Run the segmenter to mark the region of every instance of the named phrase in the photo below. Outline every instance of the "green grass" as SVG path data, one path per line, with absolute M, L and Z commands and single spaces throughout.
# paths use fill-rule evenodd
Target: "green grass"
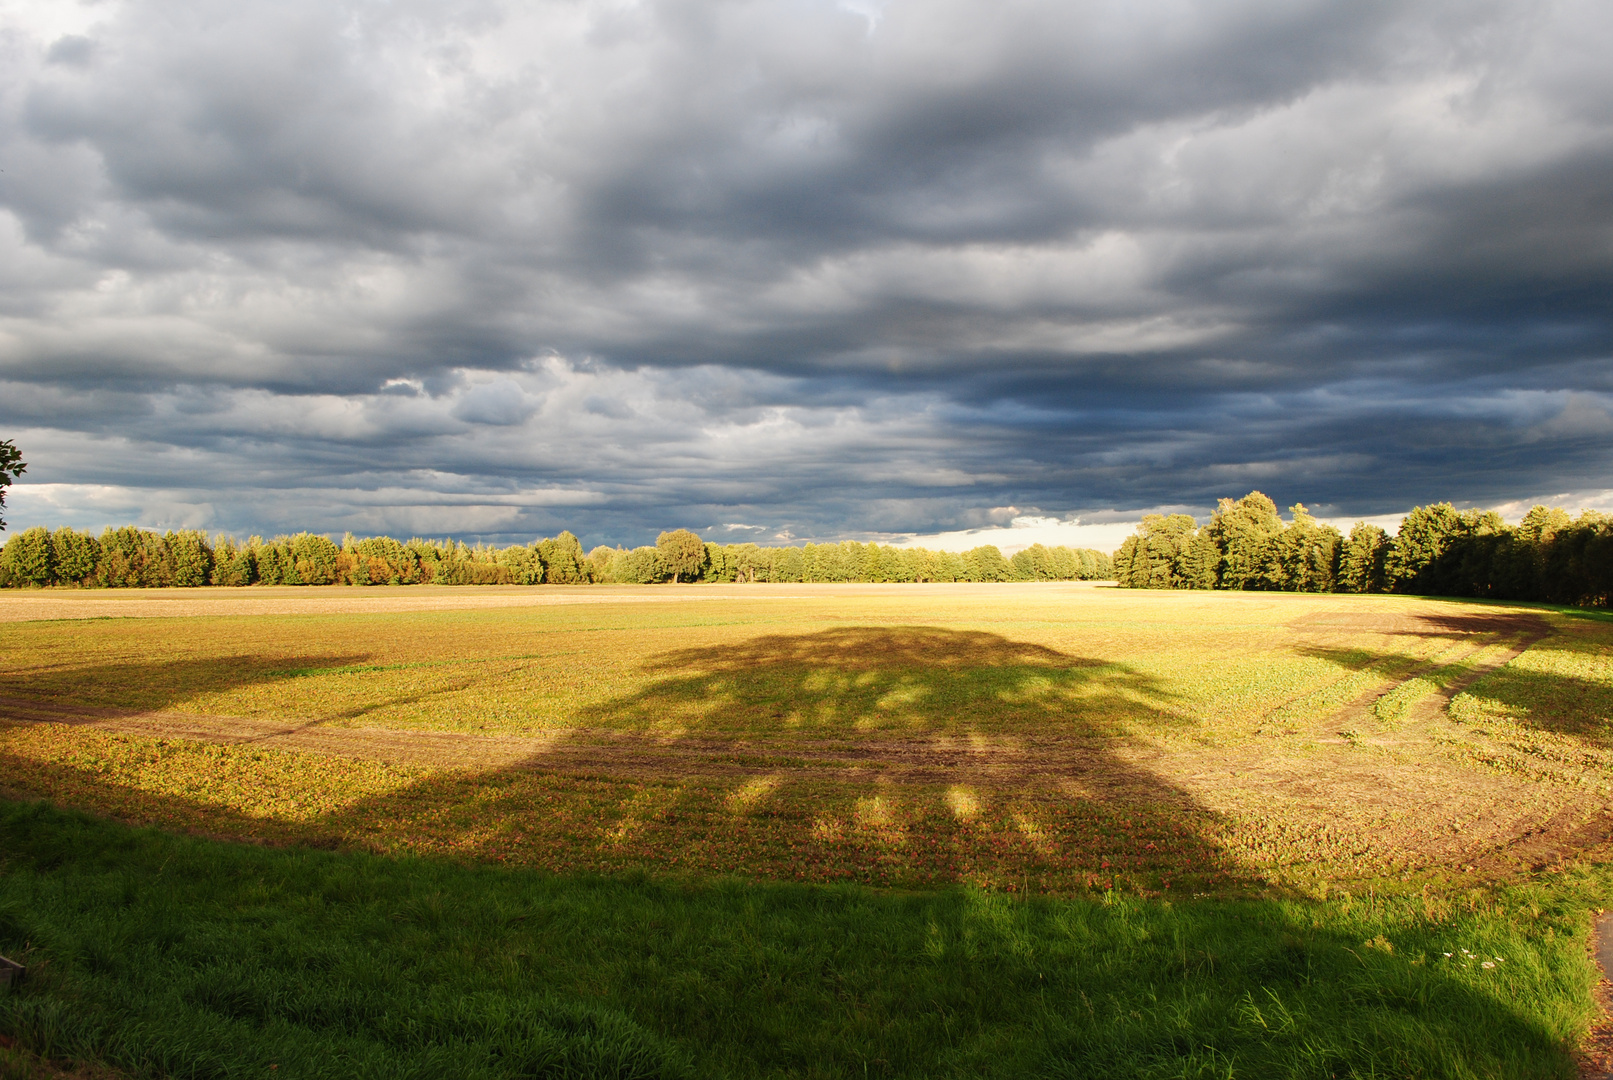
M 1468 894 L 1269 899 L 1018 898 L 960 887 L 920 893 L 722 880 L 676 885 L 633 876 L 583 877 L 347 853 L 240 845 L 127 827 L 38 803 L 0 802 L 0 949 L 31 964 L 30 978 L 0 999 L 0 1031 L 49 1057 L 91 1057 L 135 1076 L 400 1078 L 776 1076 L 1315 1077 L 1572 1077 L 1571 1042 L 1589 1018 L 1588 910 L 1609 892 L 1601 870 Z

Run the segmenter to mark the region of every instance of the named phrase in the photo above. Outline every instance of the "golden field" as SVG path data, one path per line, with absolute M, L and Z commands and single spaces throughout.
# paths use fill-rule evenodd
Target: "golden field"
M 213 835 L 365 848 L 572 870 L 856 881 L 917 889 L 961 880 L 1011 890 L 1323 891 L 1364 881 L 1411 888 L 1455 875 L 1504 878 L 1603 844 L 1613 828 L 1609 730 L 1613 715 L 1613 622 L 1580 613 L 1404 597 L 1128 591 L 1082 584 L 583 587 L 37 591 L 0 597 L 0 766 L 8 792 Z

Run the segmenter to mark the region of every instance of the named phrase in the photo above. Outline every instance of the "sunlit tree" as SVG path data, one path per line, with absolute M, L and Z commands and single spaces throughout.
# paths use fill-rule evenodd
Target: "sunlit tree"
M 657 537 L 656 547 L 666 568 L 675 584 L 682 580 L 695 580 L 700 574 L 705 564 L 706 554 L 705 544 L 697 534 L 685 529 L 677 529 L 663 532 Z

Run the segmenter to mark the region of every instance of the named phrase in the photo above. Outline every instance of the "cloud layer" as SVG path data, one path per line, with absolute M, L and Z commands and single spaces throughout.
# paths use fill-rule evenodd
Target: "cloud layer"
M 31 460 L 12 523 L 125 520 L 268 532 L 301 527 L 517 538 L 568 525 L 590 540 L 641 542 L 663 526 L 737 526 L 732 535 L 821 537 L 978 529 L 1008 505 L 1034 516 L 1207 503 L 1255 487 L 1346 515 L 1375 515 L 1443 497 L 1489 504 L 1608 487 L 1613 446 L 1613 14 L 1594 0 L 1580 2 L 890 3 L 200 3 L 0 5 L 0 422 Z

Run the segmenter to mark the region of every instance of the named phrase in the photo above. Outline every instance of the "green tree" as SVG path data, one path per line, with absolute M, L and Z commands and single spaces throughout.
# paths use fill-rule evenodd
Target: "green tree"
M 1012 567 L 995 545 L 983 545 L 962 553 L 962 560 L 966 569 L 965 580 L 977 582 L 1001 582 L 1013 580 L 1015 575 Z
M 629 581 L 636 583 L 646 584 L 666 582 L 672 575 L 666 564 L 658 547 L 651 545 L 644 545 L 634 549 L 629 553 L 628 560 Z
M 213 540 L 214 564 L 210 583 L 219 586 L 244 586 L 253 582 L 253 565 L 248 551 L 231 537 L 221 534 Z
M 588 562 L 578 538 L 567 530 L 553 538 L 538 541 L 536 547 L 544 567 L 544 582 L 548 584 L 585 584 L 591 580 L 592 565 Z
M 1403 519 L 1392 549 L 1386 561 L 1386 578 L 1393 591 L 1407 593 L 1435 593 L 1436 563 L 1453 540 L 1465 531 L 1461 516 L 1449 502 L 1416 507 Z
M 737 560 L 731 554 L 731 550 L 728 546 L 712 542 L 704 542 L 705 557 L 703 579 L 708 581 L 725 583 L 735 581 L 738 573 Z
M 1195 560 L 1200 549 L 1195 546 L 1199 531 L 1193 517 L 1183 514 L 1146 515 L 1138 527 L 1136 535 L 1127 539 L 1116 556 L 1116 576 L 1122 586 L 1131 588 L 1178 589 L 1195 587 L 1197 565 Z
M 1221 499 L 1207 527 L 1219 553 L 1218 587 L 1225 589 L 1259 588 L 1264 580 L 1268 545 L 1283 531 L 1284 525 L 1273 500 L 1256 490 L 1239 500 Z
M 766 581 L 771 580 L 771 569 L 774 549 L 765 549 L 752 542 L 730 547 L 731 556 L 734 560 L 736 579 L 747 582 Z
M 15 580 L 38 586 L 54 584 L 53 552 L 49 533 L 44 527 L 34 527 L 11 537 L 0 551 L 0 555 L 10 576 Z
M 806 580 L 807 566 L 805 554 L 802 548 L 792 546 L 786 548 L 774 558 L 771 564 L 771 580 L 777 582 L 800 583 Z
M 620 580 L 612 575 L 611 568 L 615 559 L 622 551 L 621 547 L 613 548 L 606 545 L 598 545 L 586 554 L 593 581 L 608 582 Z M 537 580 L 541 581 L 541 574 Z
M 542 582 L 545 570 L 540 554 L 534 546 L 524 545 L 513 545 L 494 553 L 494 562 L 507 569 L 511 583 L 525 585 L 534 585 Z M 586 558 L 590 579 L 604 580 L 603 571 L 608 564 L 608 559 L 602 566 L 593 559 L 597 549 Z M 594 573 L 596 566 L 600 572 Z M 608 553 L 610 549 L 603 549 Z
M 1376 593 L 1386 591 L 1385 565 L 1392 543 L 1385 531 L 1377 526 L 1357 521 L 1341 547 L 1336 587 L 1338 591 L 1356 593 Z
M 1016 580 L 1029 581 L 1056 580 L 1058 576 L 1050 550 L 1038 542 L 1021 550 L 1009 559 Z
M 1262 582 L 1265 587 L 1285 591 L 1308 592 L 1331 592 L 1335 590 L 1342 537 L 1335 528 L 1318 524 L 1302 503 L 1290 508 L 1291 522 L 1283 531 L 1268 541 Z
M 671 576 L 674 584 L 684 579 L 694 580 L 701 574 L 707 556 L 705 544 L 697 534 L 685 529 L 677 529 L 663 532 L 657 537 L 656 547 L 664 564 Z
M 298 585 L 325 585 L 334 583 L 336 579 L 338 548 L 328 537 L 321 534 L 299 533 L 289 539 L 290 560 L 295 570 Z
M 214 555 L 205 535 L 199 531 L 183 530 L 167 533 L 164 538 L 173 566 L 173 585 L 187 587 L 203 586 L 209 583 L 214 567 Z
M 885 545 L 880 548 L 878 560 L 880 579 L 884 581 L 908 583 L 916 581 L 917 575 L 914 554 L 911 550 L 896 547 L 892 545 Z
M 61 528 L 50 534 L 55 575 L 58 582 L 76 584 L 83 583 L 93 576 L 100 558 L 100 545 L 93 535 L 76 531 L 70 528 Z
M 20 452 L 11 440 L 0 440 L 0 511 L 6 507 L 6 490 L 26 469 L 27 465 L 21 458 Z M 0 516 L 0 532 L 6 528 L 6 521 Z
M 172 579 L 171 565 L 160 535 L 130 526 L 105 530 L 100 538 L 101 558 L 96 569 L 96 581 L 104 587 L 159 587 L 169 585 Z

